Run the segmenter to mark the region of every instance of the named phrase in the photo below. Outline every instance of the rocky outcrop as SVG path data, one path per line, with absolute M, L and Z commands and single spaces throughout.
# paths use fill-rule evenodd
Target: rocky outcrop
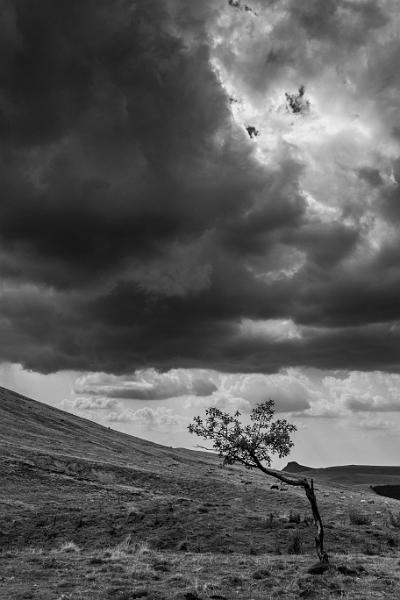
M 298 473 L 312 470 L 312 468 L 305 466 L 301 465 L 298 463 L 294 461 L 290 461 L 282 470 L 287 472 L 294 473 Z

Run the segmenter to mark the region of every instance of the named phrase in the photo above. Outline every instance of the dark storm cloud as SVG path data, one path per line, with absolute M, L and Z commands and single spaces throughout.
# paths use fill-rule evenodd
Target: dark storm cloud
M 207 367 L 225 370 L 273 372 L 284 365 L 399 370 L 393 357 L 399 341 L 395 330 L 389 336 L 386 321 L 399 319 L 399 276 L 386 273 L 393 251 L 380 259 L 386 275 L 377 279 L 377 261 L 361 269 L 346 264 L 359 250 L 362 237 L 357 223 L 329 222 L 309 213 L 301 182 L 305 172 L 302 156 L 285 143 L 271 164 L 257 156 L 257 142 L 249 139 L 243 124 L 234 122 L 228 96 L 211 59 L 212 51 L 226 58 L 210 37 L 211 25 L 220 15 L 239 18 L 225 2 L 71 0 L 66 2 L 5 1 L 0 36 L 0 158 L 0 272 L 3 282 L 0 292 L 0 358 L 46 372 L 65 368 L 123 373 L 139 368 Z M 386 18 L 371 2 L 341 3 L 342 14 L 335 3 L 312 3 L 305 8 L 291 2 L 277 27 L 283 46 L 275 49 L 272 74 L 288 63 L 303 64 L 305 74 L 314 70 L 304 65 L 304 43 L 307 38 L 351 45 L 351 35 L 383 26 Z M 244 319 L 259 321 L 291 319 L 304 329 L 299 337 L 281 340 L 244 335 L 240 328 Z M 111 390 L 109 395 L 140 394 L 134 398 L 165 397 L 166 391 L 137 386 L 127 391 Z M 379 172 L 361 164 L 355 176 L 373 187 L 379 187 Z M 253 66 L 253 89 L 267 88 L 259 83 L 262 59 Z M 345 11 L 352 14 L 351 27 L 342 31 L 336 24 Z M 189 387 L 184 392 L 202 395 L 213 388 Z M 293 27 L 302 39 L 292 39 Z M 249 67 L 245 60 L 238 73 Z
M 233 132 L 225 95 L 209 63 L 209 52 L 203 44 L 185 48 L 182 40 L 168 32 L 169 20 L 161 2 L 134 3 L 116 2 L 110 4 L 86 1 L 63 4 L 61 8 L 47 1 L 35 8 L 28 2 L 12 3 L 18 45 L 11 52 L 10 63 L 3 65 L 1 82 L 3 103 L 0 129 L 7 146 L 3 154 L 1 177 L 3 183 L 0 233 L 10 274 L 18 275 L 18 265 L 23 264 L 25 278 L 41 279 L 46 283 L 58 286 L 81 285 L 121 267 L 128 257 L 160 254 L 168 240 L 186 239 L 197 235 L 227 215 L 233 220 L 252 204 L 252 197 L 264 184 L 264 171 L 251 160 L 251 149 L 237 130 Z
M 290 231 L 287 237 L 289 242 L 303 251 L 307 252 L 308 258 L 311 264 L 317 265 L 323 268 L 332 267 L 346 257 L 355 247 L 359 238 L 359 232 L 357 229 L 343 225 L 339 223 L 333 223 L 309 222 L 300 227 L 295 230 Z
M 382 196 L 382 205 L 384 214 L 386 215 L 388 219 L 393 219 L 398 223 L 400 219 L 400 158 L 399 158 L 393 162 L 393 180 L 392 185 L 387 186 Z
M 366 181 L 368 183 L 373 187 L 378 187 L 383 184 L 383 180 L 378 169 L 369 167 L 363 167 L 358 170 L 358 175 L 361 179 Z

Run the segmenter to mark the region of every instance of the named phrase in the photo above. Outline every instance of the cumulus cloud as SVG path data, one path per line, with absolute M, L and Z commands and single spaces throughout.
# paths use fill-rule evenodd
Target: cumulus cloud
M 161 433 L 176 430 L 183 431 L 187 424 L 187 418 L 180 414 L 176 413 L 171 409 L 164 406 L 159 406 L 155 408 L 148 406 L 135 410 L 122 401 L 112 398 L 93 396 L 79 396 L 66 399 L 61 403 L 61 408 L 78 415 L 101 423 L 105 425 L 125 425 L 132 426 L 137 433 L 142 434 L 149 432 Z
M 382 373 L 375 373 L 371 374 L 367 373 L 353 372 L 342 379 L 329 377 L 325 378 L 325 384 L 334 399 L 341 401 L 345 407 L 355 412 L 361 412 L 365 411 L 376 412 L 400 411 L 400 395 L 399 391 L 400 379 L 399 375 L 390 375 Z
M 256 404 L 273 398 L 277 412 L 302 411 L 308 409 L 313 395 L 308 378 L 299 371 L 293 370 L 273 375 L 253 374 L 222 374 L 215 371 L 184 369 L 176 369 L 163 373 L 152 370 L 141 371 L 130 376 L 118 376 L 101 373 L 92 373 L 79 377 L 75 383 L 75 392 L 84 396 L 78 396 L 74 403 L 78 407 L 105 409 L 118 404 L 118 400 L 143 400 L 148 401 L 173 399 L 184 397 L 184 407 L 188 407 L 213 405 L 226 410 L 242 410 L 249 413 Z
M 380 418 L 377 413 L 400 412 L 400 397 L 398 392 L 400 381 L 400 375 L 380 372 L 335 372 L 331 374 L 322 371 L 303 376 L 303 380 L 311 406 L 300 415 L 306 417 L 341 418 L 339 417 L 356 418 L 358 423 L 377 422 Z
M 80 411 L 95 410 L 115 410 L 120 408 L 120 404 L 116 400 L 108 398 L 94 397 L 76 397 L 73 401 L 71 407 L 74 410 Z
M 303 367 L 399 372 L 400 243 L 398 239 L 400 160 L 398 56 L 400 48 L 396 26 L 397 2 L 367 0 L 252 2 L 253 11 L 234 10 L 227 2 L 168 0 L 94 2 L 73 0 L 60 6 L 48 0 L 35 7 L 26 0 L 5 1 L 0 29 L 0 130 L 2 145 L 0 152 L 0 337 L 0 361 L 14 361 L 43 373 L 66 369 L 122 374 L 144 371 L 132 378 L 84 382 L 82 392 L 112 398 L 158 399 L 189 394 L 200 396 L 215 393 L 214 382 L 173 380 L 170 369 L 210 369 L 234 373 L 277 373 L 283 368 Z M 304 84 L 308 109 L 297 114 L 287 109 L 285 93 L 293 94 Z M 348 398 L 343 405 L 348 411 L 381 405 L 368 397 L 364 400 Z M 249 123 L 261 133 L 252 140 L 245 131 Z M 309 400 L 301 390 L 297 390 L 301 411 Z M 284 394 L 277 400 L 285 410 L 291 405 Z M 244 392 L 256 396 L 254 381 Z M 170 372 L 164 378 L 151 369 Z
M 110 375 L 103 373 L 94 373 L 82 376 L 76 380 L 75 389 L 77 393 L 105 396 L 109 398 L 114 398 L 138 400 L 159 400 L 186 395 L 203 396 L 210 396 L 217 388 L 213 380 L 213 374 L 205 371 L 194 371 L 179 369 L 175 369 L 165 373 L 156 372 L 154 368 L 134 373 L 131 377 Z
M 292 413 L 302 417 L 331 418 L 350 417 L 362 413 L 400 412 L 400 375 L 377 372 L 309 370 L 290 368 L 275 374 L 224 374 L 214 371 L 183 369 L 162 373 L 151 370 L 141 372 L 128 376 L 113 376 L 99 373 L 83 375 L 76 380 L 74 408 L 88 410 L 103 410 L 115 408 L 121 412 L 122 408 L 133 407 L 135 400 L 148 401 L 177 399 L 182 398 L 184 412 L 213 406 L 230 411 L 240 410 L 246 415 L 257 404 L 270 399 L 274 400 L 276 413 Z
M 301 376 L 297 377 L 295 373 L 291 372 L 269 375 L 234 375 L 222 377 L 221 386 L 220 391 L 236 397 L 243 398 L 248 404 L 251 409 L 257 404 L 266 400 L 270 399 L 274 400 L 276 412 L 281 412 L 302 411 L 310 407 L 308 393 Z
M 139 427 L 142 431 L 147 432 L 152 431 L 167 432 L 176 429 L 182 429 L 186 423 L 184 418 L 180 415 L 165 407 L 152 408 L 150 407 L 146 407 L 133 411 L 128 409 L 117 413 L 110 413 L 107 419 L 109 423 L 129 422 L 134 424 Z

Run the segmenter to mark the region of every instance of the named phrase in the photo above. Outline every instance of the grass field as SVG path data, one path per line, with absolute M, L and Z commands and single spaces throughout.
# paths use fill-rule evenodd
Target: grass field
M 377 495 L 370 489 L 366 471 L 352 481 L 347 470 L 342 478 L 337 470 L 333 479 L 316 472 L 317 495 L 326 529 L 326 546 L 331 558 L 331 568 L 320 576 L 307 572 L 316 561 L 313 538 L 314 526 L 310 519 L 308 503 L 300 489 L 271 490 L 272 480 L 259 473 L 232 467 L 221 469 L 217 458 L 211 454 L 168 448 L 125 435 L 0 389 L 0 599 L 86 600 L 142 598 L 196 600 L 201 599 L 336 598 L 400 598 L 400 502 Z M 372 469 L 373 483 L 385 483 L 385 472 L 378 473 Z M 390 483 L 400 483 L 400 477 L 394 470 L 390 475 Z
M 400 587 L 400 578 L 398 572 L 398 560 L 387 557 L 366 556 L 362 554 L 349 556 L 337 555 L 332 556 L 335 566 L 322 575 L 317 576 L 306 573 L 310 563 L 310 556 L 283 556 L 176 552 L 162 552 L 153 550 L 145 544 L 122 544 L 95 552 L 83 551 L 71 542 L 47 552 L 37 548 L 2 552 L 2 598 L 23 599 L 40 598 L 44 600 L 60 599 L 87 600 L 102 598 L 125 600 L 133 598 L 194 600 L 202 598 L 221 599 L 239 598 L 261 600 L 276 598 L 294 599 L 301 598 L 397 598 Z

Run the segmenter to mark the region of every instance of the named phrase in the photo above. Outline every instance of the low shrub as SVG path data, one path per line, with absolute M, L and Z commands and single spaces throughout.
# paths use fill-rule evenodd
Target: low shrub
M 268 517 L 266 518 L 264 522 L 266 527 L 270 529 L 272 529 L 274 526 L 274 520 L 275 516 L 273 512 L 270 512 Z
M 300 532 L 296 530 L 296 531 L 293 532 L 288 549 L 288 554 L 297 555 L 301 554 L 302 552 L 302 541 L 301 537 Z
M 399 546 L 399 540 L 396 536 L 392 535 L 389 535 L 387 539 L 387 543 L 388 547 L 393 548 L 395 548 Z
M 363 554 L 368 555 L 366 556 L 371 556 L 376 554 L 376 552 L 375 548 L 370 542 L 366 542 L 363 547 L 362 550 Z
M 390 525 L 395 528 L 400 528 L 400 513 L 395 514 L 391 512 L 390 511 L 389 516 Z
M 299 512 L 296 512 L 290 511 L 288 518 L 289 522 L 292 523 L 300 524 L 301 520 L 301 516 Z
M 370 525 L 371 523 L 371 518 L 369 514 L 363 512 L 356 508 L 350 508 L 349 513 L 350 523 L 354 525 Z

